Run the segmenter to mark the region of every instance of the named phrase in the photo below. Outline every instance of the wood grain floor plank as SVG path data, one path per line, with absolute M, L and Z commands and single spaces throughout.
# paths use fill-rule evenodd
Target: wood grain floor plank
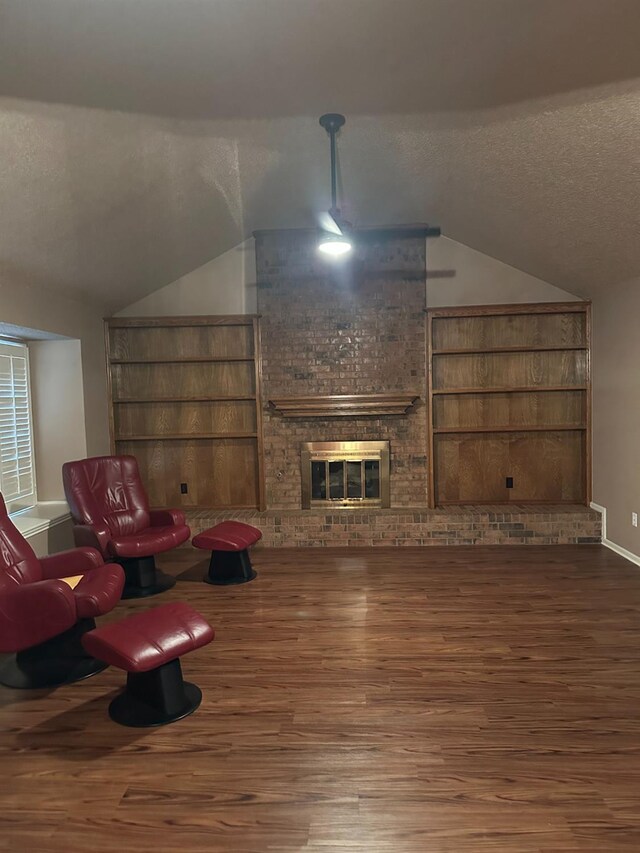
M 640 631 L 640 576 L 637 569 L 601 546 L 564 547 L 257 550 L 254 560 L 259 579 L 244 587 L 216 588 L 200 583 L 208 563 L 199 552 L 184 548 L 163 559 L 161 567 L 179 577 L 176 587 L 159 599 L 122 603 L 105 621 L 173 600 L 187 600 L 217 627 L 216 642 L 184 659 L 184 674 L 203 688 L 203 704 L 194 716 L 156 731 L 118 728 L 107 716 L 107 704 L 123 685 L 124 675 L 113 668 L 88 681 L 51 691 L 24 693 L 0 688 L 0 849 L 68 853 L 144 851 L 151 853 L 300 851 L 362 853 L 519 853 L 640 851 Z

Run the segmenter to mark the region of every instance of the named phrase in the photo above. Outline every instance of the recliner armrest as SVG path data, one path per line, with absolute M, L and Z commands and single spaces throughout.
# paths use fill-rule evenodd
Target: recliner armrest
M 105 526 L 95 526 L 75 524 L 73 527 L 74 541 L 78 547 L 87 547 L 96 549 L 102 554 L 103 558 L 109 557 L 108 545 L 112 538 L 110 530 Z
M 61 580 L 51 579 L 28 584 L 17 585 L 12 589 L 4 589 L 0 598 L 0 652 L 17 652 L 39 644 L 71 628 L 77 622 L 77 612 L 74 594 L 69 586 Z
M 104 564 L 103 558 L 99 551 L 91 547 L 82 547 L 61 552 L 41 558 L 40 563 L 44 579 L 68 577 L 76 575 L 85 574 L 95 568 Z
M 163 510 L 151 510 L 149 514 L 150 516 L 150 523 L 152 527 L 167 526 L 176 526 L 185 524 L 185 515 L 183 511 L 178 509 L 167 509 Z

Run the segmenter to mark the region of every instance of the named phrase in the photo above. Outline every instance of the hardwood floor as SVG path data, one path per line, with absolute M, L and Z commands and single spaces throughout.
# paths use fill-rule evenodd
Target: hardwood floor
M 243 587 L 219 588 L 199 583 L 208 562 L 189 549 L 161 563 L 182 578 L 172 591 L 153 600 L 122 603 L 110 618 L 172 600 L 188 600 L 217 627 L 217 641 L 184 659 L 185 676 L 203 687 L 203 704 L 194 716 L 159 730 L 128 730 L 109 721 L 106 707 L 125 677 L 113 668 L 87 681 L 48 692 L 25 693 L 0 688 L 0 850 L 69 853 L 89 851 L 182 851 L 324 851 L 452 853 L 640 850 L 640 570 L 600 546 L 565 546 L 257 551 L 253 560 L 259 579 Z

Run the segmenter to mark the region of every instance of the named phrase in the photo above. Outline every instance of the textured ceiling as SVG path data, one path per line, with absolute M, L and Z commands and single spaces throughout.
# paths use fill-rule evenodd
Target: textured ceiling
M 640 275 L 640 148 L 640 5 L 637 0 L 270 0 L 59 0 L 0 2 L 0 276 L 92 299 L 113 311 L 162 286 L 240 242 L 253 229 L 310 225 L 317 210 L 327 207 L 327 143 L 316 117 L 326 110 L 344 111 L 349 118 L 339 142 L 347 215 L 361 225 L 425 221 L 440 224 L 447 235 L 575 293 L 586 296 L 613 282 Z

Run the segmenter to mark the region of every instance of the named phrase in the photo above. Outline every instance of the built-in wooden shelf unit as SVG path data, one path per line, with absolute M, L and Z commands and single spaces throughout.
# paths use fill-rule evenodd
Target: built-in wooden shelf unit
M 258 317 L 251 315 L 227 316 L 111 318 L 105 322 L 111 410 L 111 436 L 113 453 L 136 455 L 152 506 L 171 506 L 189 508 L 264 508 L 264 491 L 260 389 L 260 338 Z M 185 495 L 180 489 L 183 483 L 188 487 Z
M 590 304 L 582 302 L 429 309 L 427 313 L 430 505 L 490 503 L 589 503 L 590 497 L 591 466 L 590 461 Z

